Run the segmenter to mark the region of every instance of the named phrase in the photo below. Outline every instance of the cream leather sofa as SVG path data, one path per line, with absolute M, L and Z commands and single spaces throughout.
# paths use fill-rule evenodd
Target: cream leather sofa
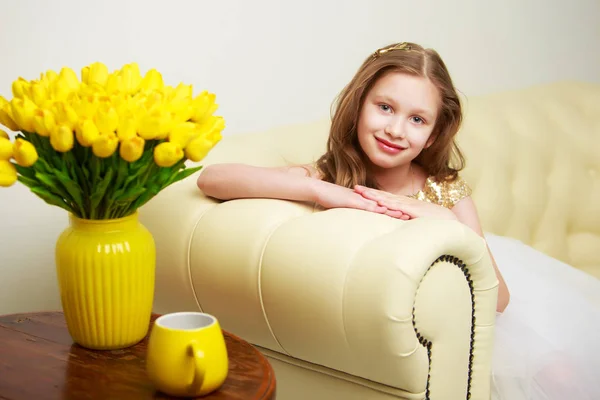
M 468 399 L 489 399 L 497 284 L 483 240 L 459 223 L 424 219 L 406 222 L 357 210 L 339 209 L 320 211 L 307 204 L 265 199 L 248 199 L 220 203 L 206 197 L 196 188 L 196 175 L 167 189 L 141 210 L 141 220 L 153 232 L 157 247 L 156 313 L 199 310 L 216 315 L 225 329 L 250 341 L 268 356 L 276 372 L 279 399 Z M 600 278 L 600 163 L 600 85 L 577 83 L 558 83 L 465 100 L 466 120 L 459 137 L 469 162 L 463 175 L 471 185 L 485 231 L 512 237 Z M 266 166 L 311 162 L 322 153 L 326 139 L 328 120 L 314 123 L 285 127 L 254 134 L 226 137 L 203 163 L 240 162 Z

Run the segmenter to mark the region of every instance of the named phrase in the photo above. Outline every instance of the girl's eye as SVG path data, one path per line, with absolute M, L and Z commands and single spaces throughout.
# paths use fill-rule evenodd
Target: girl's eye
M 412 117 L 414 122 L 418 124 L 422 124 L 426 122 L 420 117 L 416 116 L 415 116 L 413 117 Z
M 382 111 L 386 112 L 390 112 L 391 111 L 391 107 L 389 105 L 385 104 L 380 104 L 379 107 Z

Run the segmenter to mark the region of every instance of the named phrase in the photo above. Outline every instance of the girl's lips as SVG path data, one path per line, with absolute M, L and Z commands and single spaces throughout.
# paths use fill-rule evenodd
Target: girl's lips
M 406 149 L 402 147 L 382 139 L 376 137 L 376 139 L 380 148 L 384 151 L 388 153 L 395 154 L 399 153 L 400 151 Z

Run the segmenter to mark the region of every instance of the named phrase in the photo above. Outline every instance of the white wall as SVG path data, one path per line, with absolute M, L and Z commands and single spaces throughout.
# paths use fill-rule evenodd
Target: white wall
M 284 124 L 314 120 L 328 116 L 332 99 L 350 78 L 364 58 L 379 47 L 397 41 L 414 41 L 438 50 L 446 62 L 459 89 L 468 96 L 562 79 L 575 79 L 600 82 L 600 3 L 596 0 L 508 0 L 494 3 L 471 0 L 420 2 L 401 0 L 342 1 L 324 0 L 283 1 L 279 0 L 179 1 L 152 0 L 94 1 L 58 0 L 0 0 L 0 95 L 10 98 L 11 82 L 20 76 L 33 80 L 44 70 L 69 66 L 77 70 L 93 61 L 103 61 L 112 69 L 134 60 L 143 71 L 157 67 L 168 83 L 175 84 L 181 81 L 194 84 L 195 90 L 207 89 L 217 93 L 220 111 L 227 123 L 225 134 L 239 134 Z M 56 287 L 53 254 L 55 240 L 67 223 L 63 210 L 48 207 L 20 185 L 0 192 L 0 313 L 42 309 L 58 309 L 60 305 Z

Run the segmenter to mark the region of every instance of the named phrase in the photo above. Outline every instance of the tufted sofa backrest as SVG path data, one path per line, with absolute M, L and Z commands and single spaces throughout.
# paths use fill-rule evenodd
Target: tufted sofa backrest
M 459 135 L 459 144 L 467 156 L 467 166 L 463 175 L 473 188 L 473 198 L 477 205 L 484 229 L 496 234 L 515 238 L 553 257 L 600 277 L 600 84 L 562 82 L 473 98 L 464 102 L 466 119 Z
M 464 99 L 465 120 L 457 139 L 468 161 L 462 175 L 473 188 L 473 198 L 478 207 L 483 229 L 488 232 L 517 239 L 551 256 L 600 278 L 600 84 L 573 82 L 559 82 L 539 86 Z M 274 128 L 263 132 L 226 136 L 203 163 L 224 162 L 241 162 L 265 166 L 313 162 L 324 152 L 329 126 L 329 119 L 314 122 Z

